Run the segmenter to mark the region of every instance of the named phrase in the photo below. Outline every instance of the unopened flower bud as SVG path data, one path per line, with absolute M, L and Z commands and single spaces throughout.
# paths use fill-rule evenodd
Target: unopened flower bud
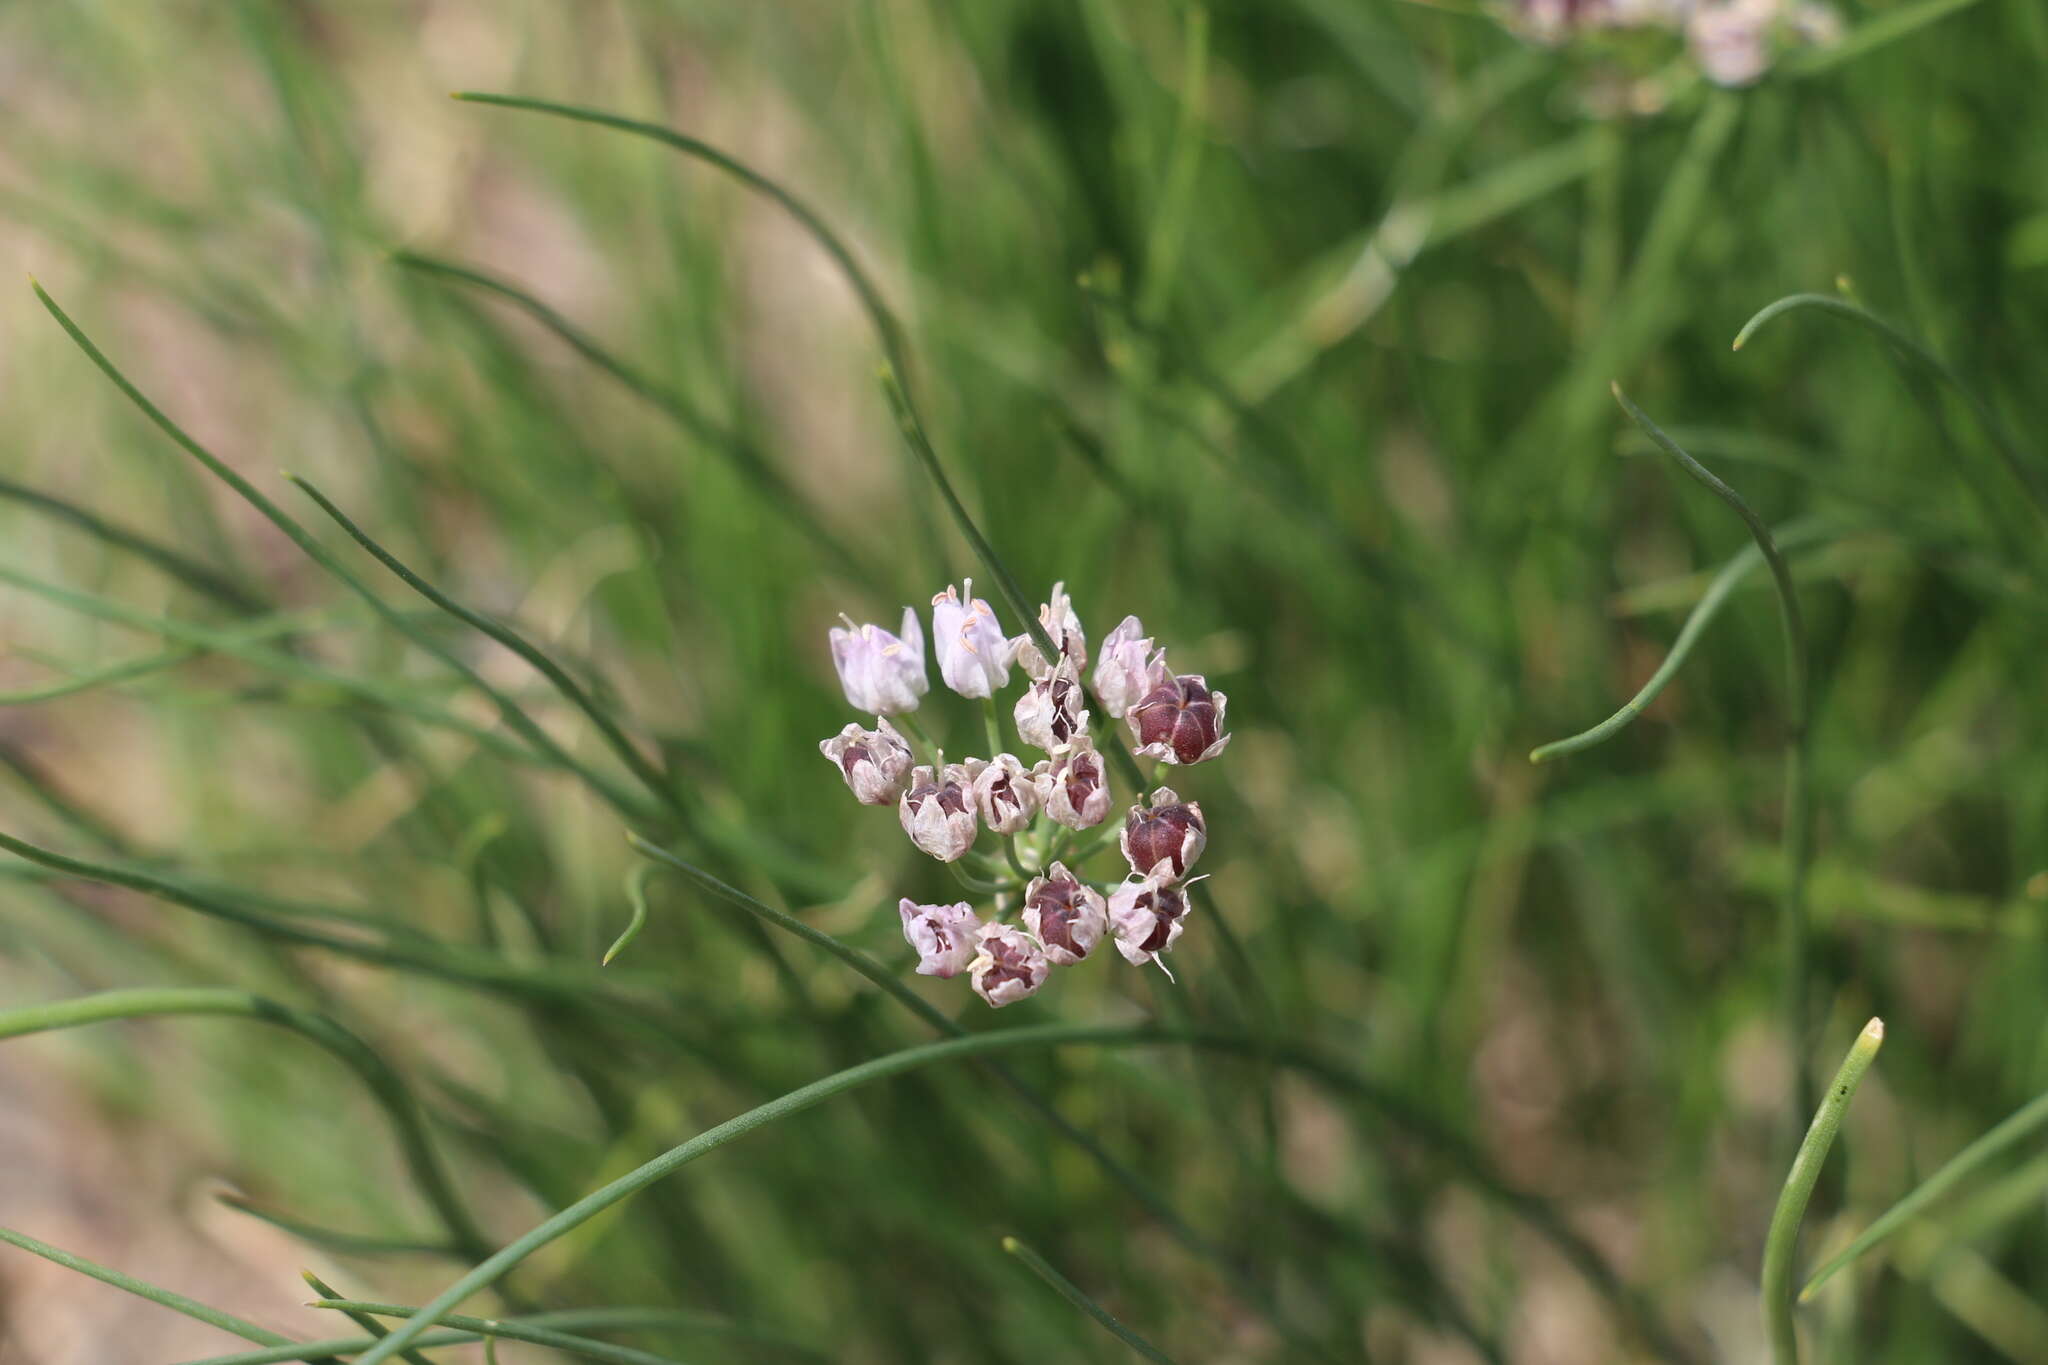
M 978 951 L 969 966 L 973 988 L 990 1006 L 999 1008 L 1025 998 L 1034 993 L 1043 985 L 1049 973 L 1049 964 L 1045 953 L 1037 942 L 1022 930 L 998 923 L 983 925 L 978 936 Z
M 1046 677 L 1033 683 L 1015 705 L 1013 716 L 1020 736 L 1030 745 L 1048 751 L 1062 749 L 1086 733 L 1089 715 L 1084 702 L 1085 695 L 1073 665 L 1064 660 Z
M 1183 803 L 1171 789 L 1162 787 L 1154 792 L 1150 806 L 1132 806 L 1120 837 L 1121 846 L 1135 876 L 1154 877 L 1167 882 L 1179 881 L 1206 846 L 1206 824 L 1198 803 Z
M 1230 737 L 1225 730 L 1226 695 L 1210 691 L 1201 675 L 1182 675 L 1162 680 L 1124 716 L 1138 744 L 1137 753 L 1171 764 L 1191 764 L 1215 757 L 1227 746 Z
M 1163 649 L 1155 650 L 1152 639 L 1143 636 L 1143 627 L 1136 616 L 1128 616 L 1103 639 L 1093 680 L 1094 695 L 1111 718 L 1121 718 L 1155 688 L 1170 680 Z
M 1107 903 L 1101 894 L 1068 871 L 1062 863 L 1054 862 L 1044 875 L 1032 879 L 1024 894 L 1023 922 L 1042 945 L 1046 959 L 1054 965 L 1073 965 L 1086 957 L 1107 929 Z
M 1076 737 L 1067 752 L 1039 763 L 1033 770 L 1032 777 L 1044 809 L 1053 820 L 1069 829 L 1084 830 L 1100 824 L 1110 810 L 1110 793 L 1102 758 L 1086 735 Z
M 971 592 L 971 580 L 966 580 L 960 593 L 950 586 L 932 599 L 933 646 L 942 680 L 956 693 L 971 698 L 987 698 L 1008 684 L 1014 645 L 1000 631 L 993 609 L 986 600 L 968 596 L 964 606 L 961 599 Z
M 916 709 L 927 687 L 922 629 L 914 609 L 905 608 L 900 635 L 892 635 L 874 624 L 856 625 L 848 618 L 846 628 L 832 627 L 828 633 L 834 664 L 847 700 L 857 711 L 880 716 L 898 714 Z
M 1088 652 L 1084 632 L 1062 582 L 1054 585 L 1049 602 L 1041 606 L 1038 617 L 1040 625 L 1054 648 L 1057 658 L 1050 664 L 1029 631 L 1012 640 L 1017 662 L 1032 680 L 1041 681 L 1048 677 L 1060 659 L 1070 663 L 1077 679 L 1088 663 Z
M 1189 905 L 1184 889 L 1152 877 L 1122 883 L 1108 898 L 1108 914 L 1112 935 L 1121 954 L 1134 965 L 1145 965 L 1170 949 L 1180 935 Z
M 904 897 L 898 905 L 905 939 L 919 953 L 918 974 L 947 978 L 955 976 L 967 968 L 977 949 L 977 937 L 983 923 L 966 902 L 944 905 L 920 904 Z
M 964 766 L 949 763 L 941 774 L 928 765 L 917 766 L 911 774 L 911 784 L 898 803 L 901 825 L 917 848 L 944 862 L 956 861 L 972 847 L 977 835 L 977 822 L 970 789 L 971 779 Z
M 821 752 L 840 769 L 845 780 L 861 804 L 882 805 L 894 803 L 903 792 L 914 757 L 909 746 L 884 717 L 872 732 L 850 722 L 837 736 L 819 743 Z
M 992 760 L 969 759 L 964 766 L 971 775 L 971 790 L 975 808 L 982 822 L 997 834 L 1008 835 L 1020 832 L 1029 826 L 1041 805 L 1040 795 L 1031 774 L 1013 754 L 999 754 Z

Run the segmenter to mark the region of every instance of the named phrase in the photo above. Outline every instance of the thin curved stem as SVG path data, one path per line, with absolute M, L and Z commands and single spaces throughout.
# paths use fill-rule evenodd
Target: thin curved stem
M 321 1358 L 284 1336 L 171 1291 L 150 1284 L 5 1227 L 0 1227 L 0 1240 L 64 1267 L 102 1282 L 243 1339 L 266 1346 L 289 1347 L 293 1353 L 273 1359 L 293 1360 Z
M 1529 756 L 1532 763 L 1543 763 L 1596 746 L 1614 736 L 1644 712 L 1679 671 L 1706 630 L 1733 593 L 1764 560 L 1760 548 L 1753 542 L 1734 555 L 1712 580 L 1691 611 L 1663 661 L 1643 687 L 1618 710 L 1597 725 L 1574 735 L 1537 747 Z M 1781 527 L 1774 534 L 1781 550 L 1799 548 L 1839 536 L 1840 527 L 1823 521 L 1804 521 Z
M 1881 1019 L 1872 1018 L 1857 1037 L 1828 1088 L 1792 1164 L 1769 1226 L 1761 1276 L 1762 1307 L 1775 1365 L 1797 1365 L 1799 1359 L 1793 1297 L 1794 1267 L 1801 1223 L 1817 1179 L 1858 1086 L 1882 1045 L 1885 1030 Z
M 644 862 L 635 865 L 625 878 L 625 893 L 631 908 L 629 923 L 603 955 L 600 966 L 608 966 L 643 930 L 649 917 L 646 889 L 647 883 L 655 869 L 653 864 Z
M 244 991 L 218 988 L 147 988 L 110 991 L 61 1002 L 0 1011 L 0 1039 L 123 1019 L 158 1016 L 240 1016 L 286 1028 L 319 1045 L 357 1074 L 388 1118 L 416 1185 L 447 1227 L 453 1245 L 472 1261 L 487 1255 L 490 1244 L 464 1204 L 428 1135 L 422 1111 L 398 1074 L 362 1039 L 325 1015 L 304 1011 Z
M 1094 1299 L 1070 1281 L 1035 1251 L 1012 1236 L 1002 1238 L 1002 1249 L 1022 1263 L 1072 1305 L 1090 1317 L 1140 1355 L 1158 1365 L 1174 1365 L 1173 1360 L 1141 1335 L 1116 1318 Z
M 2039 511 L 2048 514 L 2048 491 L 2038 470 L 1985 400 L 1967 386 L 1945 361 L 1900 328 L 1857 304 L 1838 297 L 1815 293 L 1798 293 L 1772 302 L 1752 317 L 1739 331 L 1730 349 L 1740 350 L 1763 325 L 1775 318 L 1800 309 L 1815 309 L 1856 322 L 1885 340 L 1912 361 L 1952 389 L 1971 410 L 1992 441 L 2007 469 Z
M 1789 684 L 1786 779 L 1783 806 L 1787 879 L 1781 914 L 1784 1014 L 1794 1068 L 1794 1112 L 1805 1112 L 1812 1107 L 1811 1067 L 1806 1063 L 1808 923 L 1806 887 L 1811 861 L 1811 806 L 1808 745 L 1811 708 L 1808 642 L 1803 615 L 1788 565 L 1770 528 L 1739 494 L 1690 455 L 1627 397 L 1617 382 L 1610 387 L 1619 406 L 1653 443 L 1685 472 L 1730 506 L 1745 523 L 1771 572 L 1780 602 Z

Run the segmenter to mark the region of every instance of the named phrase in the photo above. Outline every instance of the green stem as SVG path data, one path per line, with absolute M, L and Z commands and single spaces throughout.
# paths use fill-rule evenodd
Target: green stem
M 1775 1365 L 1796 1365 L 1799 1360 L 1793 1294 L 1794 1266 L 1801 1223 L 1816 1182 L 1856 1090 L 1883 1043 L 1884 1029 L 1881 1019 L 1872 1018 L 1857 1037 L 1823 1097 L 1809 1129 L 1795 1157 L 1769 1225 L 1763 1263 L 1761 1285 L 1763 1313 Z
M 1784 842 L 1788 871 L 1781 913 L 1783 1011 L 1790 1053 L 1794 1060 L 1794 1113 L 1812 1108 L 1811 1069 L 1806 1060 L 1808 925 L 1806 889 L 1811 859 L 1811 807 L 1808 752 L 1811 705 L 1807 634 L 1794 583 L 1782 552 L 1768 525 L 1732 488 L 1700 464 L 1628 398 L 1617 383 L 1610 388 L 1625 413 L 1661 451 L 1733 509 L 1748 528 L 1774 579 L 1780 604 L 1789 682 L 1789 720 L 1783 814 Z
M 251 1342 L 269 1346 L 290 1347 L 292 1354 L 273 1359 L 295 1360 L 315 1358 L 310 1350 L 284 1336 L 191 1299 L 75 1255 L 8 1228 L 0 1227 L 0 1240 L 53 1262 Z
M 1003 1249 L 1024 1264 L 1071 1304 L 1092 1318 L 1141 1356 L 1160 1365 L 1174 1365 L 1172 1359 L 1142 1336 L 1110 1314 L 1106 1309 L 1069 1280 L 1037 1253 L 1014 1237 L 1002 1238 Z

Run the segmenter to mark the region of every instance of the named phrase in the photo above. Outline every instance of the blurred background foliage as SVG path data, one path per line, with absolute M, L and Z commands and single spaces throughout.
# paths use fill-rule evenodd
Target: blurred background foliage
M 952 982 L 916 986 L 970 1029 L 1055 1020 L 1157 1020 L 1307 1043 L 1383 1088 L 1372 1106 L 1263 1061 L 1173 1050 L 1015 1055 L 1008 1063 L 1160 1191 L 1219 1256 L 1204 1256 L 976 1067 L 919 1072 L 754 1134 L 554 1248 L 511 1281 L 528 1304 L 662 1304 L 771 1326 L 844 1361 L 1116 1360 L 1123 1350 L 1001 1252 L 1012 1232 L 1180 1360 L 1646 1360 L 1659 1350 L 1516 1203 L 1491 1195 L 1434 1124 L 1596 1251 L 1691 1359 L 1758 1359 L 1754 1268 L 1798 1114 L 1779 1006 L 1780 772 L 1789 719 L 1775 605 L 1756 574 L 1645 718 L 1604 747 L 1536 768 L 1527 750 L 1604 717 L 1645 679 L 1743 528 L 1617 418 L 1612 378 L 1776 523 L 1824 517 L 1796 560 L 1816 676 L 1813 1016 L 1798 1048 L 1818 1068 L 1875 1012 L 1892 1031 L 1809 1227 L 1809 1249 L 1840 1241 L 2048 1081 L 2048 838 L 2042 522 L 1968 411 L 1839 319 L 1796 313 L 1731 353 L 1735 329 L 1780 294 L 1841 287 L 1942 354 L 2039 456 L 2048 301 L 2048 11 L 2034 0 L 1966 0 L 1887 43 L 1860 39 L 1909 6 L 1854 4 L 1846 44 L 1728 93 L 1634 48 L 1533 48 L 1467 5 L 1299 0 L 1188 7 L 1145 0 L 284 3 L 0 6 L 0 239 L 146 394 L 295 516 L 414 626 L 523 703 L 579 762 L 631 787 L 594 730 L 523 663 L 409 595 L 277 474 L 302 473 L 431 580 L 546 643 L 674 774 L 680 810 L 637 825 L 741 888 L 908 971 L 893 904 L 952 886 L 814 756 L 846 718 L 823 643 L 838 611 L 884 622 L 977 565 L 899 439 L 874 377 L 881 354 L 844 277 L 781 208 L 702 164 L 615 131 L 447 99 L 470 88 L 582 102 L 698 135 L 793 189 L 844 236 L 902 320 L 940 455 L 1028 593 L 1065 579 L 1093 639 L 1129 611 L 1232 697 L 1233 749 L 1183 784 L 1210 812 L 1212 892 L 1182 943 L 1179 980 L 1090 965 L 996 1020 Z M 547 985 L 483 988 L 311 949 L 20 861 L 0 869 L 0 994 L 16 1006 L 124 986 L 231 985 L 334 1016 L 407 1077 L 492 1242 L 687 1135 L 834 1069 L 930 1035 L 842 965 L 673 879 L 654 879 L 649 928 L 601 978 L 595 961 L 626 920 L 627 819 L 568 771 L 508 755 L 492 704 L 352 595 L 136 415 L 21 287 L 0 300 L 0 828 L 46 846 L 157 872 L 364 940 L 465 943 Z M 0 1221 L 293 1333 L 334 1335 L 333 1316 L 296 1308 L 300 1265 L 366 1297 L 420 1302 L 453 1276 L 446 1258 L 313 1247 L 210 1198 L 219 1178 L 267 1211 L 371 1237 L 432 1240 L 434 1224 L 367 1094 L 302 1040 L 240 1020 L 158 1020 L 48 1036 L 0 1048 Z M 2024 1167 L 1997 1222 L 1950 1203 L 1807 1312 L 1825 1359 L 2048 1360 L 2048 1180 Z M 10 1251 L 0 1266 L 0 1360 L 165 1359 L 223 1349 L 219 1335 Z M 621 383 L 516 300 L 450 268 L 508 285 L 632 369 Z M 771 1359 L 758 1341 L 654 1336 L 691 1360 Z M 177 555 L 173 566 L 80 523 L 80 512 Z M 931 716 L 966 751 L 979 724 L 965 706 Z

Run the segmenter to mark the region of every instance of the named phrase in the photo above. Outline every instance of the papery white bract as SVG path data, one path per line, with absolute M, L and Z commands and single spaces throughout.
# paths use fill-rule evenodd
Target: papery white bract
M 1041 945 L 1024 931 L 1004 924 L 987 924 L 978 933 L 978 951 L 969 966 L 973 988 L 990 1006 L 999 1008 L 1025 998 L 1034 993 L 1043 985 L 1049 973 L 1049 963 Z
M 1039 942 L 1048 961 L 1054 965 L 1071 965 L 1086 958 L 1108 927 L 1106 899 L 1100 893 L 1055 861 L 1044 874 L 1030 881 L 1024 893 L 1023 922 Z
M 1029 827 L 1041 806 L 1041 798 L 1031 774 L 1015 756 L 1005 753 L 991 760 L 969 759 L 963 765 L 971 775 L 971 788 L 975 809 L 982 822 L 997 834 L 1008 835 L 1018 833 Z
M 1020 736 L 1030 745 L 1051 752 L 1063 749 L 1086 735 L 1089 717 L 1084 701 L 1085 695 L 1073 663 L 1064 659 L 1048 676 L 1032 683 L 1014 707 L 1013 718 Z
M 1054 585 L 1049 601 L 1040 608 L 1038 620 L 1059 658 L 1071 664 L 1077 679 L 1088 663 L 1088 652 L 1084 631 L 1062 583 Z M 1049 662 L 1031 634 L 1027 632 L 1013 639 L 1016 661 L 1031 680 L 1042 681 L 1051 673 L 1055 665 Z
M 1043 808 L 1054 821 L 1070 829 L 1083 830 L 1099 825 L 1109 812 L 1111 798 L 1102 758 L 1086 735 L 1076 738 L 1065 753 L 1041 762 L 1033 769 L 1032 779 L 1037 788 Z
M 1210 691 L 1202 675 L 1182 675 L 1163 680 L 1126 713 L 1125 720 L 1136 740 L 1138 753 L 1169 764 L 1192 764 L 1214 758 L 1227 746 L 1230 737 L 1225 729 L 1226 694 Z
M 892 635 L 874 624 L 855 625 L 849 618 L 846 628 L 832 627 L 828 633 L 834 664 L 847 700 L 857 710 L 878 716 L 899 714 L 916 709 L 928 689 L 922 629 L 914 609 L 905 608 L 900 635 Z
M 914 758 L 909 746 L 884 717 L 877 720 L 877 729 L 870 731 L 850 722 L 839 734 L 820 743 L 820 752 L 838 767 L 851 790 L 862 804 L 883 805 L 894 803 L 903 792 Z
M 1183 930 L 1188 904 L 1184 889 L 1154 878 L 1146 878 L 1124 882 L 1108 897 L 1108 916 L 1113 937 L 1121 954 L 1134 965 L 1145 965 L 1171 949 Z
M 1143 628 L 1137 616 L 1127 616 L 1103 639 L 1093 679 L 1093 692 L 1109 717 L 1118 719 L 1171 676 L 1166 667 L 1164 649 L 1155 649 L 1152 639 L 1143 636 Z
M 953 862 L 965 854 L 975 842 L 978 826 L 971 793 L 971 776 L 963 765 L 947 764 L 942 773 L 935 773 L 932 767 L 924 764 L 912 770 L 910 786 L 899 801 L 899 818 L 905 832 L 919 849 L 942 861 Z
M 971 598 L 971 580 L 966 580 L 958 593 L 951 585 L 932 599 L 933 647 L 942 679 L 955 693 L 972 698 L 987 698 L 1008 684 L 1015 645 L 1003 635 L 992 607 L 985 599 Z
M 949 978 L 967 969 L 978 948 L 978 935 L 983 923 L 967 903 L 921 904 L 904 897 L 898 905 L 905 939 L 919 954 L 917 974 Z
M 1206 823 L 1198 803 L 1183 803 L 1172 789 L 1161 787 L 1153 793 L 1151 804 L 1131 807 L 1119 843 L 1135 875 L 1172 882 L 1180 880 L 1206 847 Z

